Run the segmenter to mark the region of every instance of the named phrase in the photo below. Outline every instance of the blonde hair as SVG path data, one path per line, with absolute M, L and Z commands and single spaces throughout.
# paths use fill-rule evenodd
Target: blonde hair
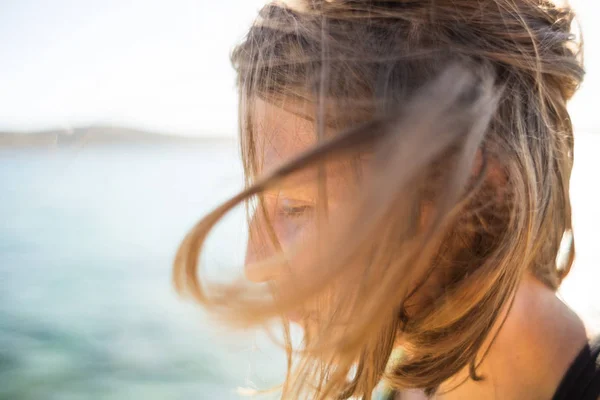
M 528 270 L 550 288 L 556 289 L 570 268 L 574 257 L 569 182 L 573 159 L 573 131 L 566 105 L 583 78 L 580 49 L 571 31 L 573 10 L 540 0 L 331 0 L 302 0 L 292 8 L 283 3 L 269 3 L 231 57 L 238 74 L 242 156 L 247 180 L 245 189 L 198 222 L 187 235 L 176 256 L 174 271 L 175 286 L 234 326 L 259 325 L 329 294 L 316 324 L 305 321 L 307 333 L 296 364 L 288 341 L 289 369 L 282 396 L 293 399 L 308 395 L 318 399 L 359 397 L 370 400 L 373 389 L 383 379 L 393 388 L 422 388 L 432 394 L 442 382 L 469 366 L 471 379 L 482 379 L 475 370 L 487 350 L 483 345 L 502 309 L 509 305 L 521 277 Z M 343 216 L 319 226 L 319 234 L 285 257 L 271 256 L 263 262 L 294 268 L 296 275 L 279 278 L 276 291 L 243 281 L 230 285 L 201 282 L 198 270 L 199 251 L 212 227 L 234 206 L 258 198 L 257 213 L 266 214 L 260 195 L 307 168 L 322 168 L 327 161 L 353 158 L 369 152 L 369 164 L 375 172 L 367 179 L 358 179 L 359 193 Z M 262 174 L 259 143 L 251 110 L 258 98 L 280 106 L 302 103 L 314 105 L 315 113 L 303 116 L 315 121 L 317 144 L 268 174 Z M 397 338 L 401 337 L 407 356 L 390 367 L 390 356 Z M 272 230 L 267 225 L 264 237 L 282 251 Z M 557 258 L 564 237 L 569 238 L 565 257 Z M 342 294 L 340 287 L 352 287 Z

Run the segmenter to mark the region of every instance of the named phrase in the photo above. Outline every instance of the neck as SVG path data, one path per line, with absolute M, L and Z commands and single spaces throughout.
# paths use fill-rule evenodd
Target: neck
M 478 374 L 484 377 L 483 381 L 464 380 L 469 376 L 466 370 L 444 383 L 434 398 L 440 400 L 496 398 L 509 399 L 551 399 L 564 374 L 587 340 L 585 329 L 581 320 L 548 288 L 532 276 L 527 275 L 518 288 L 514 302 L 490 350 L 478 369 Z

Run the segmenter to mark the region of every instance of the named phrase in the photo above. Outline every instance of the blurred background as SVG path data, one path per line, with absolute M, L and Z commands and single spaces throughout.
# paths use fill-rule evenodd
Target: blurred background
M 233 334 L 220 330 L 198 308 L 179 299 L 170 285 L 170 269 L 176 246 L 195 221 L 242 185 L 242 174 L 236 142 L 236 96 L 228 52 L 242 38 L 263 0 L 130 1 L 4 0 L 0 2 L 0 399 L 237 399 L 246 388 L 267 388 L 281 379 L 285 368 L 283 356 L 262 333 L 252 332 Z M 600 1 L 579 0 L 570 2 L 578 10 L 586 44 L 587 79 L 570 106 L 576 129 L 576 158 L 572 189 L 578 255 L 574 269 L 560 291 L 562 298 L 582 315 L 591 332 L 600 332 L 600 256 L 595 242 L 600 224 L 600 156 L 600 124 L 596 117 L 594 94 L 600 90 L 600 31 L 596 22 L 600 17 Z M 242 209 L 228 218 L 211 238 L 205 262 L 220 273 L 242 263 L 245 240 Z

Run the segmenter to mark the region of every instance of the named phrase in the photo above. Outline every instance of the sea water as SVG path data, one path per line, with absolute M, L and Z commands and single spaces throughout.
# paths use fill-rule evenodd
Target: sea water
M 3 150 L 0 154 L 0 399 L 235 399 L 237 387 L 270 388 L 283 374 L 283 356 L 274 348 L 257 348 L 257 335 L 253 332 L 231 335 L 221 330 L 197 308 L 177 297 L 171 285 L 170 269 L 177 245 L 195 221 L 242 185 L 242 173 L 234 144 L 211 143 L 191 146 L 111 146 L 45 150 Z M 239 266 L 243 257 L 244 229 L 239 217 L 211 238 L 208 261 L 220 268 Z
M 197 307 L 177 297 L 171 285 L 170 269 L 177 245 L 195 221 L 242 186 L 242 174 L 237 149 L 231 142 L 211 142 L 195 145 L 113 145 L 47 150 L 1 150 L 0 155 L 0 399 L 240 399 L 239 388 L 267 389 L 281 380 L 285 369 L 283 353 L 259 333 L 249 331 L 232 334 L 217 325 Z M 561 294 L 584 317 L 590 329 L 600 331 L 599 259 L 596 235 L 600 221 L 599 137 L 588 135 L 578 141 L 572 186 L 578 261 Z M 239 273 L 246 237 L 242 210 L 238 210 L 210 237 L 205 262 L 216 277 Z

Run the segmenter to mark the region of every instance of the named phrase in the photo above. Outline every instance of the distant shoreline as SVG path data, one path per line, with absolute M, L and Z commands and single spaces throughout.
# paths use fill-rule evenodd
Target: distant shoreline
M 135 145 L 140 144 L 182 144 L 199 145 L 212 143 L 233 144 L 237 141 L 237 138 L 230 136 L 205 135 L 201 136 L 185 136 L 120 126 L 104 125 L 92 125 L 65 129 L 54 129 L 26 132 L 6 132 L 0 131 L 0 150 L 12 149 L 45 148 L 65 148 L 125 144 Z M 575 134 L 575 140 L 584 137 L 588 137 L 594 140 L 599 140 L 600 132 L 579 130 Z
M 208 136 L 181 136 L 116 126 L 108 126 L 98 125 L 96 126 L 78 127 L 70 129 L 58 129 L 29 132 L 0 132 L 0 149 L 21 148 L 60 148 L 118 144 L 184 144 L 223 143 L 234 142 L 236 138 L 230 137 Z

